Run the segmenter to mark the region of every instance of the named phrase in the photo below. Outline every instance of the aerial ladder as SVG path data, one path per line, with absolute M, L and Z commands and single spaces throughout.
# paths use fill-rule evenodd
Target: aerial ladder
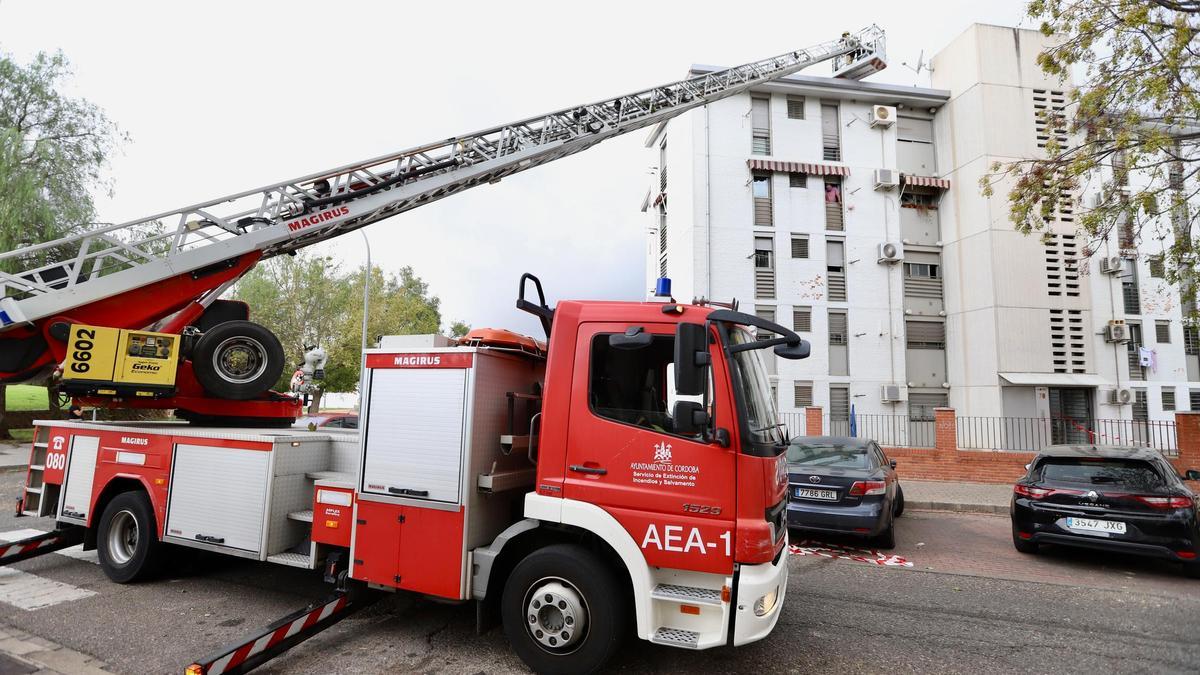
M 295 251 L 474 187 L 571 155 L 610 138 L 643 128 L 831 59 L 835 77 L 859 79 L 884 68 L 884 31 L 873 26 L 814 46 L 732 68 L 431 143 L 360 162 L 134 220 L 0 253 L 0 383 L 31 380 L 61 368 L 61 390 L 93 405 L 169 409 L 194 422 L 289 423 L 300 413 L 299 399 L 269 391 L 282 372 L 284 357 L 277 337 L 250 320 L 246 305 L 219 297 L 260 261 Z

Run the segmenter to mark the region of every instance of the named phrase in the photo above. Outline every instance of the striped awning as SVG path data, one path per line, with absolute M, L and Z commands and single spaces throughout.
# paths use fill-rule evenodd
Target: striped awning
M 903 182 L 905 185 L 914 186 L 931 187 L 945 190 L 950 188 L 950 180 L 933 177 L 902 174 Z
M 800 173 L 816 175 L 829 175 L 848 176 L 850 172 L 848 166 L 808 163 L 758 159 L 748 159 L 747 164 L 751 170 L 775 171 L 779 172 Z

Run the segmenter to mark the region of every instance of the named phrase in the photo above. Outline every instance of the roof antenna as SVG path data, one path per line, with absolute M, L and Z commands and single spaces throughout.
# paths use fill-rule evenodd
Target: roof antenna
M 922 49 L 919 55 L 917 63 L 915 67 L 908 64 L 906 61 L 900 64 L 908 68 L 918 75 L 924 70 L 929 72 L 933 72 L 933 68 L 929 64 L 924 58 L 924 51 Z

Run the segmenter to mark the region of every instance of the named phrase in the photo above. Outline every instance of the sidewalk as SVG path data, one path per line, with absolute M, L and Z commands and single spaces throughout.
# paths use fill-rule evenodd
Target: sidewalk
M 105 663 L 87 655 L 6 625 L 0 623 L 0 673 L 19 675 L 101 675 L 109 672 Z
M 0 441 L 0 472 L 13 471 L 23 469 L 28 465 L 30 454 L 30 444 L 25 442 L 11 441 Z
M 986 513 L 1001 514 L 1008 514 L 1012 490 L 1011 483 L 993 484 L 939 481 L 902 480 L 901 484 L 904 490 L 906 507 L 911 509 Z

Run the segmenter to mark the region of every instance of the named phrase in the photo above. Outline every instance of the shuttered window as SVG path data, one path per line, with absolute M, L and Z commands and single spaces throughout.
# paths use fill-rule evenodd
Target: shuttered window
M 805 98 L 801 96 L 787 96 L 787 115 L 789 119 L 805 119 Z
M 774 323 L 776 320 L 776 312 L 774 307 L 770 306 L 755 306 L 755 316 Z M 773 332 L 761 329 L 756 329 L 756 337 L 759 339 L 768 339 L 776 336 Z
M 1165 269 L 1164 258 L 1161 256 L 1155 256 L 1148 259 L 1148 263 L 1150 276 L 1153 278 L 1165 278 Z
M 1171 342 L 1170 337 L 1170 321 L 1156 321 L 1156 342 L 1159 344 L 1168 344 Z
M 1189 392 L 1189 396 L 1190 410 L 1200 412 L 1200 389 L 1191 389 Z
M 841 161 L 840 140 L 840 130 L 838 112 L 840 107 L 835 103 L 828 103 L 822 102 L 821 107 L 822 140 L 823 148 L 823 159 L 829 161 Z
M 940 265 L 932 263 L 918 262 L 904 262 L 904 292 L 906 296 L 938 299 L 942 298 L 943 292 L 940 271 Z
M 827 245 L 827 267 L 828 287 L 827 296 L 830 301 L 847 301 L 846 281 L 844 263 L 844 242 L 840 240 L 828 240 Z
M 908 349 L 922 349 L 945 350 L 945 324 L 941 322 L 923 321 L 908 321 L 906 325 L 906 345 Z
M 770 120 L 769 107 L 770 98 L 766 97 L 754 96 L 752 100 L 752 154 L 767 155 L 771 154 Z
M 772 174 L 768 172 L 754 172 L 752 176 L 753 222 L 755 226 L 768 227 L 773 226 L 773 204 L 771 178 Z
M 795 307 L 793 310 L 793 330 L 797 332 L 811 332 L 812 327 L 811 325 L 812 311 L 811 307 Z
M 789 187 L 794 188 L 807 188 L 807 174 L 798 172 L 789 172 Z
M 1162 408 L 1165 411 L 1174 411 L 1176 408 L 1176 394 L 1174 388 L 1163 388 L 1161 392 Z
M 805 408 L 813 405 L 813 383 L 810 381 L 795 381 L 793 385 L 794 389 L 794 406 L 798 408 Z
M 773 237 L 768 236 L 756 235 L 754 239 L 754 251 L 755 297 L 768 299 L 775 298 L 775 275 Z
M 1185 354 L 1191 356 L 1200 355 L 1200 329 L 1194 326 L 1184 326 L 1184 348 Z
M 897 140 L 905 142 L 932 143 L 933 139 L 932 124 L 932 120 L 921 119 L 899 116 L 897 122 Z
M 791 257 L 795 259 L 809 259 L 809 240 L 807 235 L 792 234 L 791 239 Z
M 1148 421 L 1148 414 L 1147 391 L 1144 389 L 1135 389 L 1135 399 L 1132 408 L 1132 419 L 1136 421 Z
M 842 385 L 830 385 L 830 420 L 843 421 L 849 418 L 850 399 L 848 386 Z
M 846 311 L 830 311 L 828 317 L 828 332 L 830 345 L 846 345 L 848 341 L 847 328 L 848 324 Z

